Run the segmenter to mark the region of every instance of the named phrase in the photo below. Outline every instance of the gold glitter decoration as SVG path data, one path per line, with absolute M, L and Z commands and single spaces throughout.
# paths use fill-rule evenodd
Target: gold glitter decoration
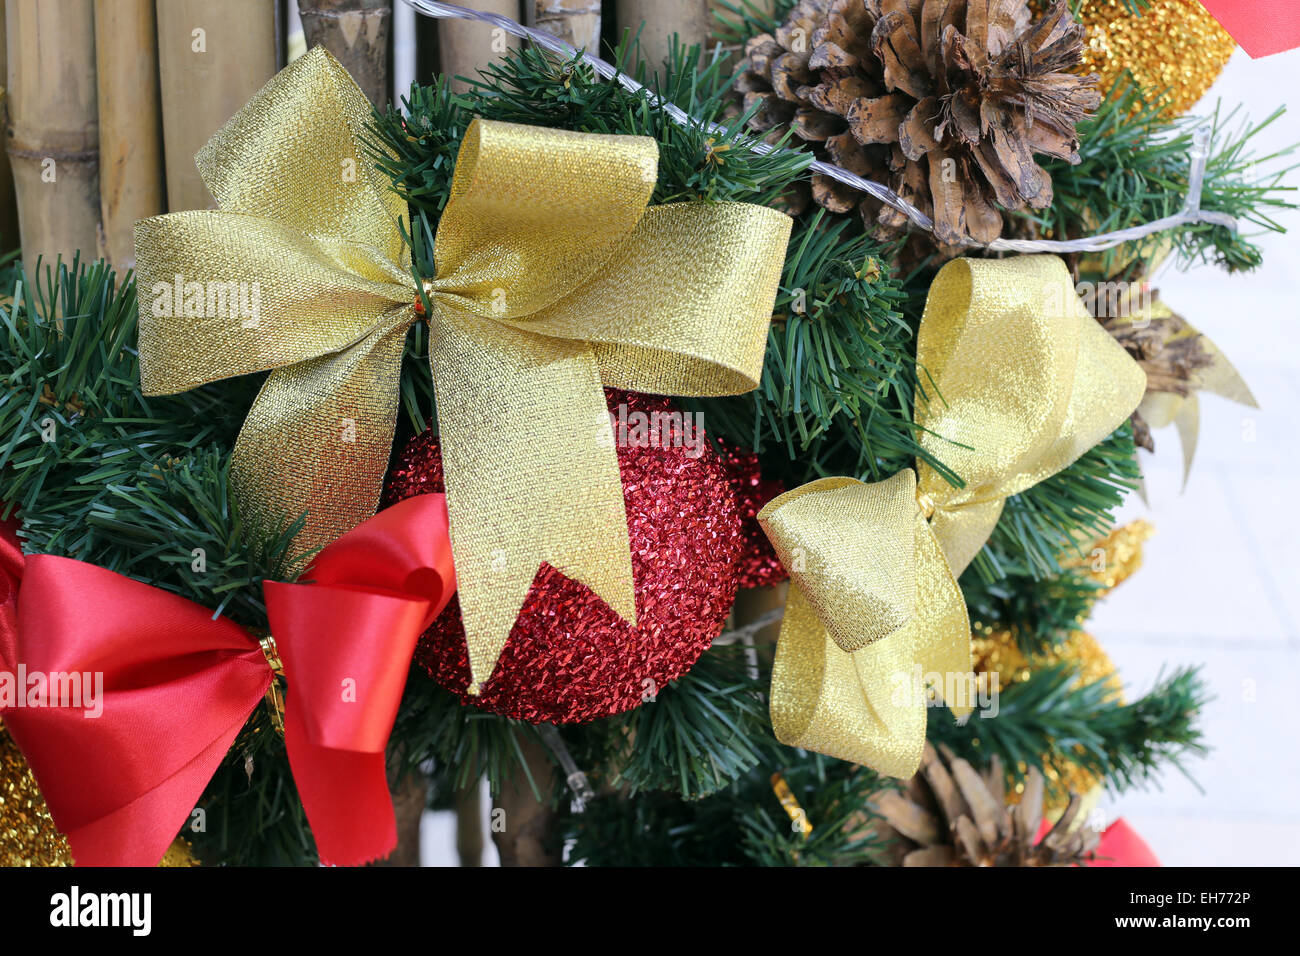
M 792 822 L 806 839 L 810 836 L 813 828 L 805 812 L 781 773 L 777 772 L 772 774 L 770 778 L 770 784 L 778 800 Z
M 458 593 L 469 651 L 472 694 L 489 677 L 542 562 L 587 586 L 631 624 L 636 612 L 623 491 L 602 386 L 678 396 L 733 396 L 757 387 L 792 220 L 769 208 L 743 203 L 673 203 L 648 207 L 657 176 L 658 144 L 649 137 L 586 134 L 475 119 L 465 133 L 432 251 L 437 269 L 425 307 Z M 363 143 L 371 105 L 337 61 L 320 46 L 276 74 L 202 149 L 195 160 L 220 209 L 179 212 L 137 222 L 141 381 L 147 395 L 171 394 L 237 375 L 270 370 L 232 451 L 231 484 L 249 526 L 267 526 L 308 513 L 298 546 L 322 546 L 374 514 L 392 449 L 403 349 L 421 293 L 401 231 L 407 205 L 367 158 Z
M 54 824 L 36 781 L 21 751 L 0 722 L 0 867 L 55 867 L 72 866 L 74 862 L 65 837 Z M 187 840 L 177 837 L 160 862 L 160 867 L 196 867 L 201 865 Z
M 1180 115 L 1197 103 L 1221 73 L 1236 47 L 1235 41 L 1197 0 L 1151 0 L 1150 6 L 1137 17 L 1130 13 L 1122 0 L 1083 0 L 1078 17 L 1088 30 L 1081 71 L 1098 73 L 1103 94 L 1120 81 L 1127 69 L 1142 92 L 1150 99 L 1164 94 L 1166 101 L 1161 112 L 1170 117 Z
M 177 837 L 168 849 L 158 865 L 167 868 L 194 867 L 202 866 L 200 862 L 195 856 L 191 845 L 183 838 Z
M 1061 645 L 1030 660 L 1021 652 L 1014 632 L 977 622 L 973 627 L 972 651 L 975 671 L 979 673 L 997 673 L 1001 688 L 1028 680 L 1035 666 L 1048 666 L 1065 661 L 1072 662 L 1079 670 L 1078 683 L 1089 684 L 1103 679 L 1111 686 L 1114 698 L 1123 701 L 1122 685 L 1112 661 L 1095 638 L 1083 631 L 1076 631 Z M 1065 565 L 1085 569 L 1090 577 L 1103 587 L 1094 597 L 1100 599 L 1136 572 L 1142 565 L 1144 544 L 1155 532 L 1154 526 L 1143 518 L 1117 528 L 1083 548 L 1084 555 Z M 1066 762 L 1056 766 L 1044 766 L 1043 771 L 1048 784 L 1048 811 L 1059 814 L 1067 806 L 1069 793 L 1090 794 L 1101 784 L 1099 778 L 1073 763 Z M 1016 795 L 1024 788 L 1022 783 L 1016 787 Z M 1012 803 L 1019 797 L 1009 795 Z
M 1122 686 L 1111 660 L 1097 640 L 1086 632 L 1076 631 L 1065 641 L 1050 651 L 1036 656 L 1031 663 L 1020 650 L 1014 635 L 1010 631 L 979 627 L 972 641 L 974 668 L 978 673 L 997 673 L 1002 687 L 1028 680 L 1031 675 L 1033 666 L 1049 666 L 1063 662 L 1072 662 L 1079 670 L 1079 679 L 1084 685 L 1106 679 L 1112 686 L 1117 697 L 1122 697 Z
M 885 481 L 866 484 L 851 478 L 823 478 L 777 497 L 757 517 L 792 579 L 774 662 L 770 703 L 773 730 L 780 741 L 868 766 L 886 775 L 909 778 L 921 763 L 927 704 L 911 687 L 931 674 L 956 687 L 942 697 L 956 716 L 971 712 L 973 695 L 961 691 L 971 670 L 970 626 L 956 578 L 981 548 L 1001 514 L 1005 499 L 1056 473 L 1111 432 L 1134 410 L 1146 389 L 1143 370 L 1083 308 L 1062 260 L 1048 256 L 1024 256 L 1003 260 L 958 259 L 943 266 L 931 285 L 918 335 L 918 361 L 936 393 L 916 406 L 921 446 L 967 481 L 957 489 L 923 461 Z
M 1029 661 L 1020 650 L 1014 632 L 978 623 L 973 628 L 972 650 L 975 670 L 979 673 L 997 673 L 1001 687 L 1028 680 L 1035 666 L 1051 665 L 1064 661 L 1072 662 L 1079 670 L 1079 682 L 1087 684 L 1105 679 L 1113 690 L 1114 697 L 1123 702 L 1122 684 L 1109 657 L 1096 639 L 1084 631 L 1076 631 L 1062 645 Z M 1100 599 L 1136 572 L 1142 565 L 1144 544 L 1155 532 L 1154 526 L 1143 518 L 1117 528 L 1083 548 L 1084 555 L 1066 565 L 1085 569 L 1090 577 L 1103 587 L 1094 597 Z M 1088 794 L 1100 784 L 1098 777 L 1067 761 L 1060 765 L 1043 767 L 1048 784 L 1048 810 L 1058 813 L 1066 807 L 1069 793 Z
M 1096 595 L 1099 600 L 1138 570 L 1142 565 L 1144 543 L 1155 534 L 1155 527 L 1144 519 L 1138 519 L 1113 530 L 1084 549 L 1084 555 L 1065 564 L 1069 567 L 1085 568 L 1091 578 L 1103 587 Z
M 54 825 L 38 786 L 18 746 L 0 723 L 0 867 L 71 866 L 72 860 L 66 840 Z

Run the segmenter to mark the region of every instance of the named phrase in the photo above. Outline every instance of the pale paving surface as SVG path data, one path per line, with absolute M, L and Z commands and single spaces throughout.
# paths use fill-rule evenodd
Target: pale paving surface
M 1167 302 L 1212 338 L 1241 370 L 1261 404 L 1259 412 L 1210 396 L 1201 400 L 1202 436 L 1191 480 L 1180 495 L 1181 461 L 1174 430 L 1156 432 L 1157 455 L 1143 455 L 1150 506 L 1131 500 L 1121 518 L 1148 517 L 1159 533 L 1147 544 L 1145 568 L 1100 605 L 1089 627 L 1116 661 L 1131 695 L 1146 691 L 1162 670 L 1199 663 L 1215 698 L 1201 716 L 1212 754 L 1188 764 L 1203 793 L 1175 771 L 1164 775 L 1160 789 L 1130 792 L 1104 805 L 1108 816 L 1123 814 L 1167 865 L 1300 865 L 1300 582 L 1300 266 L 1300 242 L 1294 234 L 1264 238 L 1265 264 L 1254 274 L 1231 277 L 1209 266 L 1182 273 L 1167 269 L 1155 282 Z M 1253 62 L 1239 51 L 1200 110 L 1203 114 L 1220 96 L 1225 104 L 1245 103 L 1251 117 L 1262 118 L 1294 91 L 1300 50 Z M 425 865 L 455 865 L 454 824 L 451 813 L 427 813 L 423 833 Z M 1300 99 L 1289 113 L 1260 137 L 1261 153 L 1300 141 Z M 1300 231 L 1300 214 L 1290 213 L 1282 224 Z M 496 864 L 496 852 L 488 839 L 485 862 Z M 1300 173 L 1290 173 L 1289 183 L 1300 187 Z

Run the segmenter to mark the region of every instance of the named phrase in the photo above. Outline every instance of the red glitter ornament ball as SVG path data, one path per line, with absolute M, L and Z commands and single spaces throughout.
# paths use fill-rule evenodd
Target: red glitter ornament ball
M 761 474 L 758 455 L 752 452 L 741 451 L 726 442 L 720 442 L 722 460 L 727 469 L 741 514 L 743 543 L 738 565 L 737 587 L 743 589 L 769 587 L 788 579 L 788 574 L 778 558 L 772 545 L 757 520 L 757 514 L 765 504 L 786 491 L 782 481 L 764 478 Z
M 708 446 L 697 418 L 681 412 L 666 398 L 607 390 L 625 499 L 639 626 L 629 626 L 588 588 L 544 564 L 536 575 L 495 669 L 477 697 L 464 694 L 471 677 L 458 599 L 454 599 L 420 640 L 415 659 L 435 681 L 481 709 L 535 723 L 584 722 L 629 710 L 652 698 L 663 687 L 687 672 L 720 632 L 733 603 L 747 542 L 735 475 Z M 385 487 L 385 504 L 444 489 L 438 438 L 428 431 L 410 441 L 402 451 Z

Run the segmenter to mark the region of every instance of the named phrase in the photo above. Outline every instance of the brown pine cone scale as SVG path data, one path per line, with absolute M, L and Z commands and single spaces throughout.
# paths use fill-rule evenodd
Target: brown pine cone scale
M 811 145 L 819 158 L 886 185 L 934 219 L 938 242 L 956 247 L 971 239 L 987 243 L 1004 233 L 1002 210 L 1047 207 L 1053 198 L 1050 177 L 1034 160 L 1036 154 L 1078 162 L 1076 124 L 1099 105 L 1095 76 L 1074 73 L 1083 51 L 1084 28 L 1072 18 L 1065 0 L 1057 1 L 1034 23 L 1028 0 L 800 0 L 776 32 L 751 38 L 735 84 L 747 108 L 755 111 L 750 125 L 772 143 L 789 134 Z M 813 175 L 812 198 L 831 212 L 859 211 L 870 229 L 884 238 L 897 234 L 907 223 L 903 214 L 818 173 Z

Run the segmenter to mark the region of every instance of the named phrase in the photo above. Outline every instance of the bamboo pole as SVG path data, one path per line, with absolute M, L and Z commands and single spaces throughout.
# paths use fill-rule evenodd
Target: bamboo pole
M 383 107 L 388 101 L 389 42 L 392 10 L 390 0 L 296 0 L 304 31 L 307 49 L 321 44 L 332 53 L 352 76 L 373 104 Z
M 788 595 L 788 582 L 783 582 L 773 586 L 758 588 L 740 589 L 737 593 L 732 613 L 732 623 L 730 627 L 739 628 L 747 626 L 758 620 L 768 613 L 785 607 Z M 780 630 L 781 623 L 779 620 L 755 632 L 752 643 L 761 646 L 774 646 Z
M 579 48 L 584 48 L 598 54 L 601 29 L 601 0 L 524 0 L 527 18 L 527 25 L 552 34 Z
M 217 5 L 205 0 L 157 0 L 158 55 L 161 90 L 168 208 L 173 211 L 211 207 L 213 203 L 194 166 L 194 156 L 204 144 L 276 71 L 275 0 L 225 0 Z
M 104 256 L 119 270 L 134 266 L 133 226 L 136 220 L 165 212 L 161 119 L 158 78 L 154 0 L 95 0 L 94 9 L 99 127 L 101 220 Z
M 18 216 L 13 176 L 7 152 L 0 148 L 0 253 L 5 253 L 19 246 Z M 0 0 L 0 82 L 7 82 L 7 54 L 5 38 L 5 25 L 4 0 Z M 0 121 L 4 120 L 3 94 L 0 92 Z
M 403 747 L 396 743 L 388 757 L 389 788 L 392 796 L 398 843 L 390 854 L 373 865 L 381 867 L 420 867 L 421 840 L 420 835 L 421 823 L 428 801 L 428 779 L 417 769 L 404 774 Z
M 747 5 L 759 11 L 772 15 L 775 9 L 775 0 L 709 0 L 710 15 L 712 22 L 715 15 L 720 15 L 731 19 L 735 15 L 728 9 L 727 3 L 734 7 Z
M 492 835 L 498 849 L 501 866 L 558 866 L 561 862 L 560 849 L 552 831 L 556 817 L 550 800 L 554 787 L 555 772 L 544 745 L 534 738 L 520 735 L 521 749 L 530 774 L 543 796 L 541 802 L 537 799 L 522 767 L 501 781 L 501 790 L 495 801 L 492 819 Z
M 460 76 L 474 79 L 479 70 L 501 57 L 509 50 L 518 46 L 519 40 L 499 29 L 481 22 L 453 19 L 445 19 L 438 22 L 440 65 L 443 74 L 450 79 L 454 89 L 463 91 L 469 84 L 453 78 Z M 460 5 L 480 11 L 499 14 L 520 21 L 520 8 L 518 0 L 460 0 Z
M 639 40 L 642 58 L 652 71 L 661 66 L 668 55 L 672 36 L 676 34 L 684 46 L 707 44 L 711 33 L 711 25 L 709 0 L 617 0 L 617 16 L 620 33 L 625 31 L 634 36 L 640 31 Z
M 455 792 L 453 797 L 456 816 L 456 848 L 460 867 L 482 867 L 484 845 L 482 813 L 483 809 L 480 782 L 476 780 L 468 786 Z
M 57 4 L 32 0 L 6 0 L 7 87 L 7 151 L 13 169 L 24 264 L 34 270 L 39 257 L 53 265 L 56 255 L 69 261 L 78 249 L 88 258 L 96 257 L 99 215 L 98 142 L 93 11 L 93 0 L 66 0 Z

